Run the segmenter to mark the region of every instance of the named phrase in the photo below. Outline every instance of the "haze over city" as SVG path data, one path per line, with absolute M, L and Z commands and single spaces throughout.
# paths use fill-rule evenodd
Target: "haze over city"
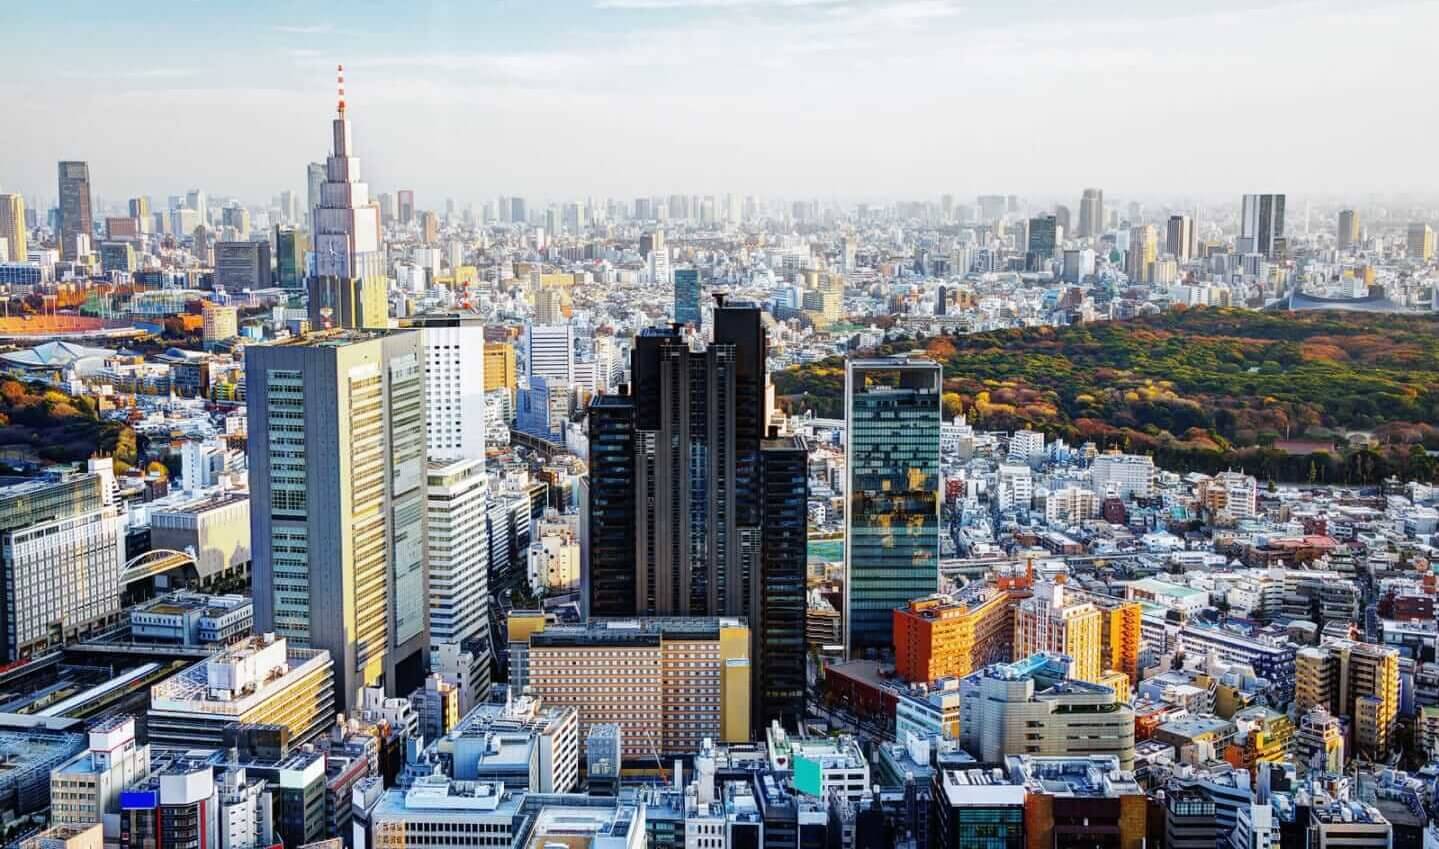
M 123 6 L 100 2 L 14 3 L 6 10 L 8 72 L 0 82 L 17 127 L 0 146 L 0 189 L 52 197 L 56 157 L 88 160 L 103 196 L 175 192 L 202 182 L 216 192 L 251 198 L 302 185 L 296 165 L 324 154 L 324 127 L 314 120 L 333 99 L 331 69 L 341 62 L 351 71 L 351 106 L 366 128 L 358 148 L 373 184 L 471 200 L 509 191 L 543 198 L 672 191 L 729 191 L 858 199 L 997 190 L 1065 197 L 1092 183 L 1124 196 L 1222 194 L 1281 184 L 1292 193 L 1431 193 L 1436 111 L 1421 106 L 1432 99 L 1431 34 L 1439 28 L 1439 3 L 1230 0 L 1196 5 L 915 0 L 598 0 L 594 2 L 380 3 L 294 3 L 266 1 L 232 6 L 200 3 Z

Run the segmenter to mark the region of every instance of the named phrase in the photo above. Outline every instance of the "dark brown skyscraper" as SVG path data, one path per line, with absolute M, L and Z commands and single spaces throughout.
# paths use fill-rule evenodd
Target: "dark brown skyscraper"
M 60 252 L 62 261 L 74 261 L 78 257 L 76 237 L 81 234 L 93 239 L 93 217 L 90 181 L 87 162 L 79 161 L 60 161 L 58 168 Z

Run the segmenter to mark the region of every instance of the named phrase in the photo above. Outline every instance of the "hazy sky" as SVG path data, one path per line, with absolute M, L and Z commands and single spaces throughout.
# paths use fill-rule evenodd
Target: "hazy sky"
M 1429 192 L 1435 188 L 1438 2 L 1216 0 L 1138 4 L 1129 0 L 490 0 L 172 2 L 136 3 L 7 0 L 1 20 L 6 59 L 0 81 L 0 187 L 53 199 L 57 159 L 88 159 L 96 192 L 109 200 L 142 193 L 163 197 L 192 186 L 261 203 L 283 188 L 303 189 L 305 164 L 326 155 L 335 63 L 346 64 L 350 109 L 365 176 L 376 191 L 413 187 L 421 208 L 512 193 L 539 199 L 728 190 L 777 196 L 882 197 L 1001 192 L 1063 196 L 1097 184 L 1113 195 L 1262 192 Z

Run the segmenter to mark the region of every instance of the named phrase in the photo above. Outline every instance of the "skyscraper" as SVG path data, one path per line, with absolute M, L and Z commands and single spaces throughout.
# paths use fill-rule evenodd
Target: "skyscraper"
M 61 260 L 73 261 L 78 258 L 77 237 L 83 235 L 88 243 L 93 237 L 93 216 L 90 179 L 87 163 L 80 161 L 61 161 L 58 166 L 59 188 L 59 227 Z
M 1029 219 L 1026 261 L 1026 270 L 1035 272 L 1048 269 L 1050 263 L 1054 258 L 1058 243 L 1058 231 L 1057 216 L 1048 215 Z
M 590 406 L 590 472 L 586 516 L 586 598 L 591 616 L 749 616 L 757 666 L 767 664 L 773 681 L 755 692 L 755 721 L 781 719 L 791 725 L 799 712 L 794 700 L 803 687 L 804 536 L 807 525 L 806 451 L 801 442 L 767 434 L 767 341 L 758 304 L 716 298 L 713 344 L 695 348 L 677 327 L 649 328 L 637 335 L 632 354 L 632 384 L 628 396 L 600 396 Z
M 233 293 L 270 287 L 273 276 L 271 266 L 269 241 L 221 241 L 215 245 L 215 285 Z
M 10 261 L 23 262 L 28 260 L 27 243 L 27 229 L 25 221 L 25 206 L 23 197 L 18 194 L 0 194 L 0 237 L 7 240 Z
M 699 327 L 702 319 L 700 306 L 701 290 L 699 270 L 695 268 L 681 268 L 673 270 L 674 310 L 674 319 L 677 323 L 688 324 Z
M 1079 208 L 1079 221 L 1076 235 L 1080 238 L 1095 238 L 1104 231 L 1104 214 L 1103 193 L 1102 189 L 1094 188 L 1087 188 L 1083 190 Z
M 321 204 L 322 187 L 326 179 L 326 167 L 324 163 L 311 162 L 307 166 L 307 207 L 305 215 L 305 221 L 312 230 L 315 226 L 315 211 Z
M 1358 244 L 1360 239 L 1360 216 L 1354 209 L 1345 209 L 1340 211 L 1338 218 L 1337 239 L 1337 249 L 1342 252 L 1350 250 Z
M 484 459 L 485 455 L 486 417 L 485 398 L 485 345 L 483 324 L 477 319 L 451 315 L 427 315 L 409 320 L 408 326 L 421 330 L 425 360 L 427 452 L 432 460 L 448 460 L 460 458 Z
M 1271 261 L 1282 259 L 1286 252 L 1284 217 L 1286 196 L 1282 194 L 1247 194 L 1242 197 L 1240 232 L 1236 247 L 1238 254 L 1259 253 Z
M 892 611 L 914 599 L 934 593 L 938 589 L 940 493 L 939 450 L 942 379 L 941 365 L 917 352 L 906 356 L 847 360 L 845 383 L 847 484 L 846 488 L 844 622 L 846 651 L 853 657 L 869 649 L 886 650 L 892 645 Z
M 295 646 L 328 649 L 335 664 L 336 692 L 348 710 L 355 706 L 359 687 L 382 685 L 391 696 L 408 693 L 422 681 L 427 640 L 426 505 L 424 359 L 419 332 L 376 333 L 336 332 L 313 335 L 288 344 L 250 346 L 245 350 L 250 424 L 249 474 L 252 498 L 257 507 L 251 514 L 256 631 L 286 636 Z
M 1152 264 L 1158 258 L 1157 233 L 1154 226 L 1148 224 L 1131 228 L 1129 248 L 1126 257 L 1126 271 L 1132 282 L 1149 281 Z
M 1425 222 L 1415 222 L 1408 225 L 1406 236 L 1408 256 L 1426 262 L 1433 258 L 1435 250 L 1435 236 L 1433 228 Z
M 384 328 L 388 322 L 387 276 L 379 238 L 378 210 L 370 204 L 367 184 L 360 181 L 360 159 L 351 155 L 351 123 L 346 116 L 345 103 L 341 96 L 333 123 L 333 153 L 326 162 L 326 180 L 321 184 L 320 199 L 315 215 L 310 273 L 307 283 L 311 324 L 316 328 Z
M 487 520 L 487 489 L 484 458 L 480 457 L 429 463 L 427 471 L 429 618 L 432 648 L 441 643 L 463 644 L 468 641 L 485 639 L 489 633 L 489 546 Z
M 1185 215 L 1172 215 L 1168 220 L 1166 237 L 1165 252 L 1181 263 L 1187 262 L 1193 257 L 1196 237 L 1192 218 Z
M 526 374 L 530 377 L 542 377 L 563 385 L 574 383 L 575 360 L 574 351 L 574 331 L 572 326 L 565 324 L 552 325 L 532 324 L 527 327 L 525 333 L 525 352 Z
M 276 278 L 279 286 L 286 289 L 299 290 L 304 288 L 306 255 L 309 245 L 306 232 L 292 227 L 282 227 L 277 225 L 275 229 L 276 257 Z
M 587 557 L 584 563 L 582 611 L 586 617 L 629 617 L 638 612 L 635 588 L 637 541 L 637 434 L 635 398 L 627 395 L 600 395 L 590 403 L 588 425 L 589 447 L 589 469 L 585 516 Z
M 414 194 L 412 190 L 399 190 L 397 193 L 397 211 L 399 222 L 403 225 L 410 225 L 415 219 Z

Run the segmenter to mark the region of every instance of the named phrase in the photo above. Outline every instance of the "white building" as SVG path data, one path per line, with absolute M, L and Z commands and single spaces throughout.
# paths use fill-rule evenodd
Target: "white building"
M 489 629 L 488 608 L 489 539 L 487 526 L 488 492 L 483 459 L 465 458 L 446 463 L 430 463 L 427 472 L 426 504 L 428 521 L 430 634 L 432 647 L 442 643 L 458 643 L 483 635 Z
M 1112 453 L 1096 457 L 1091 468 L 1094 491 L 1102 498 L 1117 497 L 1124 500 L 1153 497 L 1154 491 L 1155 469 L 1152 457 L 1147 456 Z
M 568 387 L 575 381 L 574 331 L 572 325 L 530 325 L 526 328 L 524 349 L 527 375 L 543 377 L 548 381 Z
M 275 844 L 273 798 L 268 789 L 266 781 L 260 778 L 250 778 L 244 767 L 227 769 L 220 777 L 219 794 L 219 823 L 220 849 L 261 849 Z
M 484 326 L 477 320 L 439 316 L 416 319 L 415 326 L 422 328 L 425 363 L 427 454 L 431 459 L 484 458 L 486 446 L 486 402 L 484 386 Z
M 1034 493 L 1032 472 L 1029 466 L 1009 463 L 999 464 L 997 476 L 997 486 L 1000 510 L 1015 508 L 1027 510 L 1031 505 Z
M 1043 433 L 1027 429 L 1014 432 L 1010 439 L 1008 457 L 1010 463 L 1023 464 L 1032 467 L 1038 466 L 1044 457 L 1045 441 Z
M 1094 491 L 1075 486 L 1068 486 L 1049 493 L 1045 500 L 1045 513 L 1046 523 L 1050 525 L 1069 525 L 1092 519 L 1099 515 L 1099 497 Z
M 120 846 L 120 793 L 129 786 L 146 778 L 150 771 L 149 746 L 135 742 L 134 720 L 130 717 L 116 717 L 96 725 L 89 733 L 89 748 L 50 773 L 51 822 L 75 825 L 102 824 L 106 849 Z
M 850 737 L 828 738 L 791 737 L 775 722 L 766 732 L 770 765 L 777 773 L 795 770 L 797 761 L 804 760 L 817 765 L 820 776 L 821 797 L 827 796 L 832 790 L 851 803 L 858 803 L 871 786 L 869 765 L 857 741 Z
M 369 813 L 370 835 L 374 849 L 421 849 L 425 847 L 454 846 L 510 847 L 516 836 L 513 829 L 525 821 L 518 816 L 523 794 L 504 793 L 502 785 L 488 783 L 452 781 L 441 774 L 419 778 L 409 790 L 388 790 Z

